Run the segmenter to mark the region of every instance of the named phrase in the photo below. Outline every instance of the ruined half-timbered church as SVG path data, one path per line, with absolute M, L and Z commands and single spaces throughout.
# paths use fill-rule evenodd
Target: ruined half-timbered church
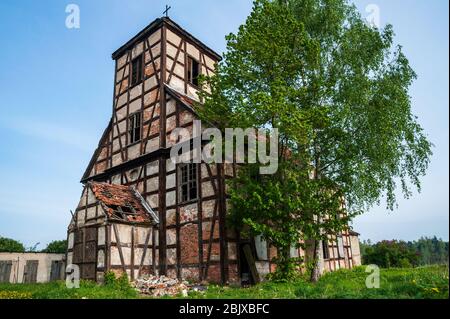
M 276 268 L 272 260 L 276 255 L 276 249 L 260 238 L 242 238 L 226 225 L 227 208 L 226 180 L 236 176 L 233 165 L 213 164 L 173 164 L 170 158 L 170 151 L 177 141 L 170 139 L 170 133 L 176 128 L 186 128 L 192 132 L 198 89 L 198 75 L 212 75 L 220 56 L 169 18 L 158 18 L 111 55 L 115 62 L 114 93 L 112 115 L 81 181 L 84 186 L 81 198 L 68 228 L 67 264 L 79 265 L 82 279 L 102 281 L 105 272 L 127 273 L 131 280 L 146 274 L 164 275 L 198 282 L 203 281 L 222 283 L 256 282 Z M 357 233 L 347 231 L 323 243 L 322 268 L 329 271 L 341 268 L 350 268 L 361 263 Z M 295 257 L 306 255 L 302 249 L 292 249 L 291 254 Z

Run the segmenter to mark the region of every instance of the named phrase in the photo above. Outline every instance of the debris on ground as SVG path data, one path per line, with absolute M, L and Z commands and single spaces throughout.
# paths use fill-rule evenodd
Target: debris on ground
M 202 291 L 206 290 L 206 287 L 199 285 L 191 285 L 186 281 L 182 281 L 164 276 L 159 276 L 149 275 L 138 279 L 132 283 L 133 287 L 140 293 L 154 297 L 173 296 L 182 295 L 183 297 L 187 297 L 190 290 L 195 291 Z

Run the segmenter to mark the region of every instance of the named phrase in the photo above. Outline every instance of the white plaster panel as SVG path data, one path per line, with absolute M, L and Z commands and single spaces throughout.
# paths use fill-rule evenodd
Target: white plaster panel
M 176 174 L 171 174 L 166 176 L 166 187 L 167 189 L 174 188 L 176 185 Z
M 148 41 L 150 45 L 151 46 L 157 42 L 161 39 L 161 29 L 156 30 L 152 35 L 148 38 Z
M 131 160 L 136 158 L 140 156 L 140 150 L 141 144 L 140 143 L 133 145 L 129 147 L 128 148 L 128 159 Z
M 176 204 L 176 193 L 175 191 L 171 191 L 166 193 L 166 206 L 172 206 Z
M 105 266 L 105 257 L 104 250 L 102 249 L 100 250 L 98 250 L 97 255 L 97 267 L 101 268 Z
M 132 59 L 133 59 L 139 56 L 143 51 L 143 42 L 139 42 L 141 43 L 136 44 L 132 50 Z
M 169 84 L 170 84 L 171 88 L 172 87 L 176 90 L 181 91 L 179 92 L 184 92 L 185 82 L 180 79 L 176 77 L 172 76 L 172 77 Z M 167 77 L 169 76 L 168 71 L 166 75 Z
M 147 183 L 147 192 L 151 192 L 156 191 L 159 189 L 159 177 L 154 177 L 149 179 L 148 179 L 146 183 Z
M 72 249 L 74 244 L 74 233 L 72 232 L 70 232 L 68 236 L 68 249 Z
M 148 164 L 147 163 L 146 173 L 147 171 L 147 176 L 153 175 L 158 173 L 159 171 L 159 162 L 157 161 L 155 161 Z
M 130 90 L 130 100 L 133 100 L 138 97 L 141 96 L 142 92 L 143 86 L 144 85 L 140 84 L 134 87 Z
M 106 243 L 106 238 L 105 231 L 105 227 L 99 227 L 98 230 L 98 244 L 99 246 L 107 244 Z

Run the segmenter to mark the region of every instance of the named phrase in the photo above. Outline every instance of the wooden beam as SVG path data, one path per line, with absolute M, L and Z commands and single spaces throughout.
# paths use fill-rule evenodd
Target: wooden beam
M 121 264 L 123 268 L 123 271 L 126 273 L 125 263 L 124 260 L 121 243 L 120 244 L 120 239 L 117 228 L 116 224 L 112 224 L 114 231 L 116 239 L 116 243 L 119 251 L 120 261 L 121 259 Z
M 250 268 L 251 274 L 253 278 L 253 279 L 256 284 L 260 282 L 259 276 L 256 268 L 255 261 L 252 254 L 251 249 L 249 244 L 245 244 L 243 247 L 244 254 L 248 264 Z

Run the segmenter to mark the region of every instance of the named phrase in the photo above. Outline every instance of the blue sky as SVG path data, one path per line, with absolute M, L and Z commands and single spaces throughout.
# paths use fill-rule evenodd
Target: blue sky
M 251 0 L 189 0 L 128 0 L 63 1 L 1 0 L 0 5 L 0 177 L 0 235 L 17 239 L 30 246 L 40 241 L 40 248 L 53 239 L 64 239 L 71 209 L 75 208 L 81 193 L 80 178 L 111 115 L 113 82 L 113 62 L 110 54 L 162 13 L 166 4 L 172 5 L 171 18 L 218 52 L 225 50 L 225 35 L 236 30 L 250 12 L 252 4 Z M 406 54 L 419 77 L 411 89 L 414 110 L 430 139 L 435 145 L 434 154 L 428 174 L 423 180 L 423 191 L 407 201 L 400 199 L 397 211 L 387 212 L 382 204 L 354 221 L 354 228 L 366 239 L 400 239 L 411 240 L 423 236 L 436 235 L 448 240 L 449 202 L 449 183 L 448 60 L 449 56 L 448 35 L 448 0 L 371 0 L 354 2 L 364 15 L 367 4 L 376 4 L 380 9 L 381 24 L 392 23 L 396 32 L 396 42 L 402 44 Z M 71 3 L 78 4 L 81 14 L 80 29 L 67 29 L 65 7 Z

